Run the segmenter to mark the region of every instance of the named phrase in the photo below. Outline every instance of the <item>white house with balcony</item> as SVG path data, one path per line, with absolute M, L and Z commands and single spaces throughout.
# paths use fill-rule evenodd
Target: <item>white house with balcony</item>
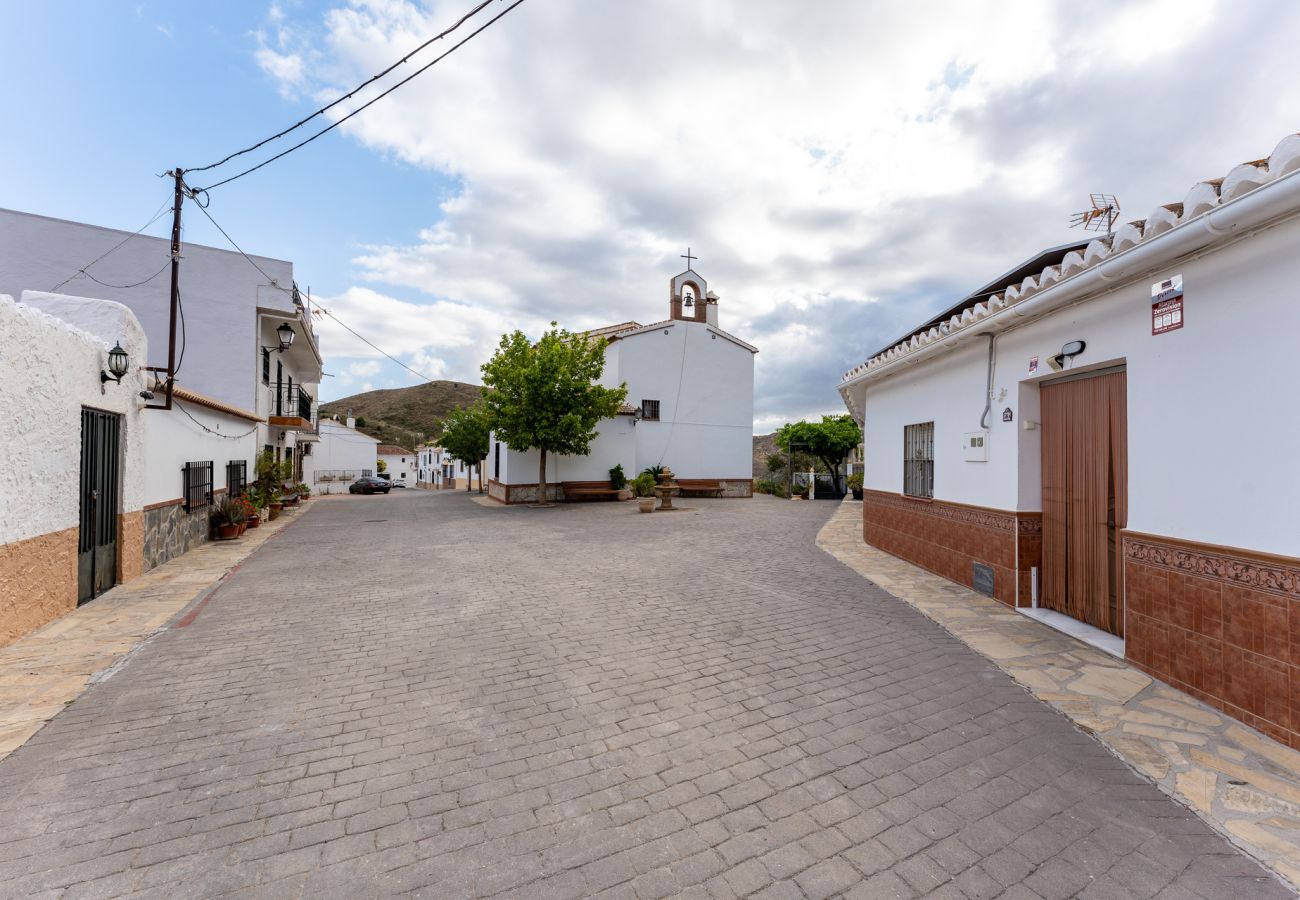
M 632 321 L 590 330 L 588 337 L 605 341 L 605 368 L 601 381 L 607 386 L 628 385 L 627 404 L 619 415 L 601 422 L 589 456 L 547 456 L 548 496 L 564 500 L 563 482 L 608 482 L 610 469 L 620 464 L 629 480 L 645 468 L 662 465 L 671 468 L 684 491 L 727 497 L 752 496 L 752 461 L 754 358 L 757 348 L 719 327 L 719 297 L 708 289 L 705 279 L 691 268 L 670 279 L 668 318 L 645 325 Z M 490 496 L 507 503 L 536 501 L 540 454 L 535 450 L 521 451 L 510 448 L 493 435 L 489 446 L 488 481 Z
M 380 441 L 358 430 L 355 418 L 350 415 L 343 421 L 336 417 L 319 420 L 318 429 L 319 440 L 311 446 L 310 452 L 303 459 L 303 481 L 317 494 L 348 493 L 348 486 L 359 477 L 376 475 L 377 451 Z
M 269 448 L 278 458 L 292 460 L 299 479 L 303 459 L 315 439 L 315 393 L 321 377 L 321 359 L 307 303 L 296 290 L 291 262 L 187 243 L 180 247 L 179 305 L 173 321 L 170 285 L 171 245 L 167 239 L 0 208 L 0 294 L 9 294 L 55 315 L 81 316 L 96 307 L 85 301 L 108 300 L 126 306 L 145 331 L 147 358 L 132 360 L 132 367 L 143 367 L 147 392 L 145 441 L 144 554 L 147 566 L 158 564 L 208 539 L 208 506 L 224 492 L 237 489 L 253 477 L 257 452 Z M 172 391 L 165 390 L 169 359 L 175 363 Z

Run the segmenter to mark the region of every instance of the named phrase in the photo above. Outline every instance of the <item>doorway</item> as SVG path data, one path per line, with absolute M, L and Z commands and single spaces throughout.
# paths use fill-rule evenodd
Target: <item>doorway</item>
M 1127 523 L 1127 457 L 1126 372 L 1123 366 L 1069 376 L 1041 385 L 1043 541 L 1041 605 L 1123 638 L 1124 631 L 1123 563 L 1119 534 Z
M 120 416 L 99 410 L 82 408 L 78 574 L 78 605 L 85 603 L 116 584 L 117 568 L 117 514 L 119 503 Z

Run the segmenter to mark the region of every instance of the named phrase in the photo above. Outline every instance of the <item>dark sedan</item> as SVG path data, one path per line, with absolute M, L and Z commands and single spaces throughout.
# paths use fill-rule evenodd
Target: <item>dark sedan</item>
M 387 494 L 391 489 L 391 484 L 387 481 L 383 479 L 371 476 L 365 476 L 354 481 L 349 487 L 349 493 L 356 494 L 365 494 L 382 493 Z

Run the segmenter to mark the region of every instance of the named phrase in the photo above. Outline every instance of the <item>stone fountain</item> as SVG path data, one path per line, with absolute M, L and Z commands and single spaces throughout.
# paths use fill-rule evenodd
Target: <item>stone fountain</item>
M 657 511 L 674 511 L 675 509 L 672 505 L 672 495 L 678 491 L 678 485 L 675 480 L 674 472 L 666 465 L 658 477 L 659 484 L 655 488 L 655 492 L 661 501 Z

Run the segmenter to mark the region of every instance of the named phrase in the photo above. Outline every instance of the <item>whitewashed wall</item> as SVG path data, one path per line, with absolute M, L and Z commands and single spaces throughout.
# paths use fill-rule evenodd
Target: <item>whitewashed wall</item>
M 138 368 L 148 352 L 144 330 L 131 311 L 119 304 L 85 298 L 29 293 L 21 303 L 0 294 L 0 412 L 0 543 L 8 543 L 78 526 L 79 516 L 81 407 L 85 406 L 122 414 L 120 513 L 138 511 L 144 503 L 144 443 L 147 419 L 139 393 L 145 386 Z M 107 369 L 107 352 L 118 341 L 130 356 L 131 367 L 121 383 L 100 384 L 100 372 Z
M 412 454 L 386 454 L 376 457 L 385 461 L 387 468 L 385 472 L 392 481 L 402 481 L 409 486 L 415 483 L 417 471 L 416 455 Z
M 638 407 L 645 398 L 660 400 L 660 421 L 642 421 L 636 428 L 635 471 L 663 463 L 683 478 L 750 478 L 752 467 L 754 353 L 716 334 L 707 324 L 678 321 L 653 331 L 618 341 L 620 378 L 629 386 L 628 402 Z
M 146 505 L 183 499 L 182 467 L 187 462 L 213 461 L 213 489 L 218 490 L 228 488 L 226 465 L 233 460 L 244 460 L 247 465 L 247 481 L 255 480 L 255 462 L 258 449 L 256 423 L 187 401 L 175 399 L 172 411 L 155 410 L 149 412 L 145 498 Z
M 598 435 L 591 442 L 591 454 L 584 456 L 547 454 L 547 484 L 563 481 L 600 481 L 609 479 L 609 470 L 619 463 L 629 479 L 635 477 L 636 435 L 631 416 L 620 415 L 600 422 Z M 503 443 L 501 454 L 500 481 L 504 484 L 536 484 L 538 480 L 540 457 L 539 451 L 508 451 Z M 494 433 L 490 439 L 485 482 L 493 477 L 494 449 L 497 439 Z
M 1088 348 L 1073 364 L 1079 370 L 1124 362 L 1128 372 L 1129 528 L 1135 531 L 1294 556 L 1300 554 L 1300 531 L 1293 511 L 1300 507 L 1300 477 L 1295 466 L 1300 439 L 1300 400 L 1295 389 L 1296 284 L 1300 284 L 1300 220 L 1294 219 L 1116 288 L 1106 295 L 1060 310 L 999 336 L 995 377 L 995 400 L 986 464 L 963 461 L 961 434 L 977 429 L 985 385 L 985 338 L 867 386 L 863 399 L 867 488 L 901 492 L 904 424 L 935 421 L 935 497 L 1008 510 L 1041 510 L 1040 430 L 1024 431 L 1022 422 L 1038 420 L 1039 382 L 1054 375 L 1045 362 L 1069 340 L 1086 340 Z M 1151 335 L 1150 284 L 1176 274 L 1184 275 L 1185 326 L 1181 330 Z M 1033 355 L 1041 360 L 1037 376 L 1027 369 Z M 1011 407 L 1015 421 L 1003 424 L 1001 412 Z
M 316 493 L 346 493 L 350 480 L 338 482 L 325 482 L 317 480 L 317 473 L 335 470 L 361 471 L 366 469 L 375 474 L 379 441 L 337 421 L 327 419 L 320 423 L 320 441 L 313 446 L 310 455 L 304 458 L 304 482 Z
M 254 391 L 260 377 L 256 310 L 257 306 L 292 311 L 293 264 L 255 255 L 258 265 L 280 286 L 273 286 L 237 252 L 184 243 L 181 281 L 187 346 L 179 380 L 198 392 L 243 408 L 255 408 Z M 0 292 L 19 296 L 24 290 L 49 290 L 122 241 L 127 232 L 8 210 L 0 210 Z M 158 276 L 128 290 L 107 287 L 79 275 L 60 290 L 116 301 L 129 307 L 142 325 L 150 342 L 150 358 L 138 362 L 159 367 L 166 364 L 170 299 L 169 273 L 163 270 Z M 134 284 L 167 266 L 170 241 L 140 234 L 121 246 L 90 269 L 98 280 L 112 284 Z

